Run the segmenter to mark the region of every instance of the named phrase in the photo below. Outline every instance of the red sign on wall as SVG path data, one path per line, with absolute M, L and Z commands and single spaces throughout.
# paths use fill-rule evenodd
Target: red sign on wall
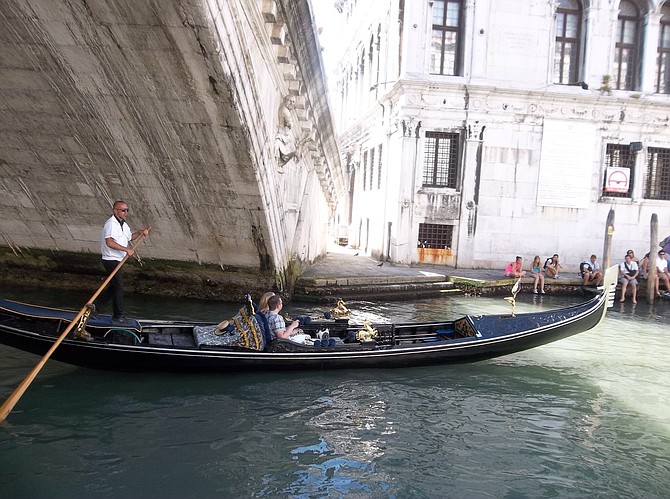
M 606 178 L 604 192 L 617 193 L 626 193 L 629 191 L 630 181 L 630 168 L 624 167 L 608 167 L 606 173 Z

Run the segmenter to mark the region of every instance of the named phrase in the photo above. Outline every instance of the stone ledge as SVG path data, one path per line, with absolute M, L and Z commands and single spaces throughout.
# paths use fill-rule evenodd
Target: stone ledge
M 317 287 L 340 286 L 355 286 L 375 284 L 392 284 L 415 283 L 425 283 L 448 282 L 446 276 L 442 275 L 430 276 L 424 276 L 418 275 L 416 276 L 378 276 L 380 277 L 364 276 L 332 277 L 321 277 L 299 278 L 297 286 L 303 287 Z

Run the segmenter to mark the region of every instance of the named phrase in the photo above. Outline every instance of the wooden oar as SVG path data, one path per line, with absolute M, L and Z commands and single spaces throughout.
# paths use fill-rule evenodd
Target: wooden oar
M 69 325 L 54 343 L 47 353 L 46 353 L 35 367 L 0 407 L 0 422 L 4 421 L 29 386 L 55 350 L 70 332 L 87 310 L 88 304 L 93 303 L 99 295 L 123 265 L 130 255 L 126 254 L 116 267 L 98 289 L 87 304 L 81 309 Z M 135 248 L 146 236 L 143 233 L 134 245 Z

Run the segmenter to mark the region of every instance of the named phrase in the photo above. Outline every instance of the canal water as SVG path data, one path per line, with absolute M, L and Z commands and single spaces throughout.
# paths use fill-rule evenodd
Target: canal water
M 130 374 L 81 369 L 49 361 L 0 429 L 0 498 L 59 498 L 282 497 L 481 498 L 670 497 L 670 300 L 651 308 L 644 304 L 616 306 L 597 329 L 540 348 L 494 360 L 466 365 L 404 369 L 210 375 Z M 348 303 L 359 317 L 402 321 L 433 319 L 449 316 L 510 311 L 509 304 L 500 298 L 446 297 L 406 303 Z M 135 316 L 218 320 L 229 317 L 236 307 L 208 302 L 127 297 L 127 309 Z M 0 345 L 0 395 L 4 401 L 37 362 L 37 357 Z M 60 292 L 38 294 L 3 291 L 4 297 L 77 308 L 87 300 L 85 296 Z M 557 307 L 579 299 L 519 295 L 517 312 Z M 315 310 L 297 302 L 286 308 L 295 315 Z

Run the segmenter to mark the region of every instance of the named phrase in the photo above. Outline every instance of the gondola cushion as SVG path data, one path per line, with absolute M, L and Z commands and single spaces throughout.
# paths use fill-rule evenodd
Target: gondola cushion
M 264 330 L 257 320 L 256 316 L 249 316 L 242 310 L 231 319 L 230 324 L 234 327 L 229 327 L 221 335 L 217 325 L 205 326 L 195 326 L 193 332 L 196 345 L 201 349 L 209 347 L 226 346 L 247 348 L 253 350 L 264 350 L 266 345 Z

